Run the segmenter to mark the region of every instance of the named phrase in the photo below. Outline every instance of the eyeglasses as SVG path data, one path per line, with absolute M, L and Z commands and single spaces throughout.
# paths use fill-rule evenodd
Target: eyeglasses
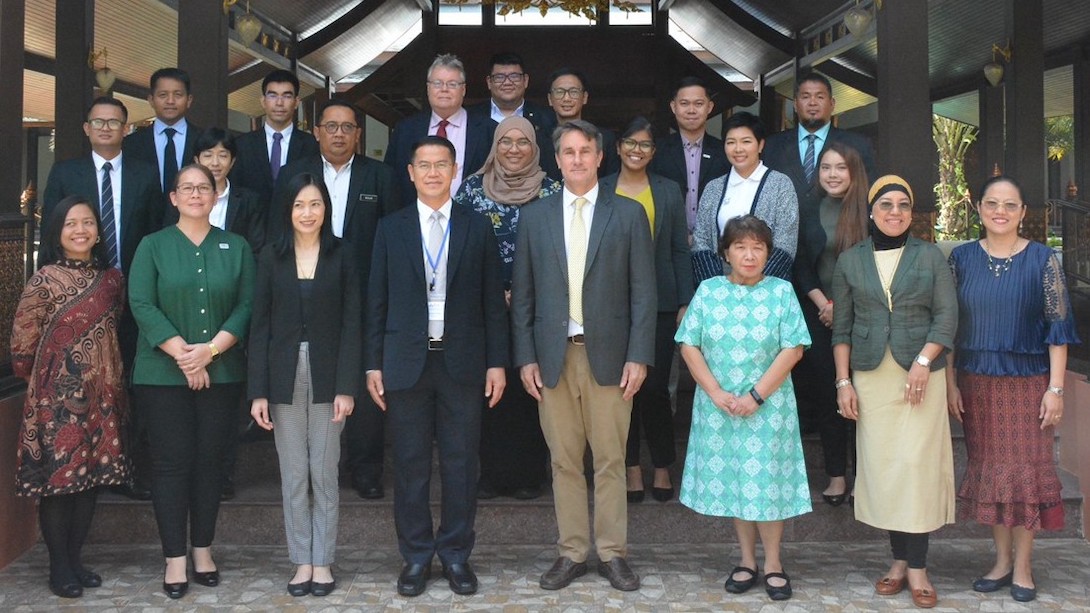
M 525 73 L 498 73 L 489 76 L 488 78 L 491 83 L 499 85 L 507 81 L 509 81 L 514 84 L 522 83 Z
M 105 128 L 112 131 L 120 129 L 124 125 L 123 121 L 116 119 L 109 119 L 95 118 L 87 121 L 87 122 L 93 129 L 100 130 Z
M 267 101 L 274 102 L 278 100 L 282 100 L 286 102 L 292 102 L 296 97 L 295 93 L 288 92 L 284 93 L 270 92 L 265 92 L 264 97 Z
M 436 80 L 430 80 L 425 82 L 429 87 L 436 90 L 449 89 L 453 90 L 463 86 L 465 82 L 452 80 L 448 81 Z
M 187 183 L 179 185 L 175 192 L 184 196 L 189 196 L 196 192 L 201 195 L 208 195 L 213 193 L 214 189 L 212 185 L 208 183 L 194 184 Z
M 422 162 L 415 162 L 413 165 L 416 170 L 422 173 L 427 174 L 434 170 L 440 173 L 445 173 L 453 168 L 453 163 L 448 161 L 433 162 L 420 161 Z
M 625 138 L 621 140 L 622 149 L 629 152 L 638 148 L 642 153 L 651 153 L 655 148 L 655 144 L 651 141 L 639 141 L 629 138 Z
M 552 98 L 561 99 L 566 96 L 574 99 L 579 97 L 586 91 L 582 88 L 576 87 L 570 88 L 554 88 L 548 91 Z
M 325 133 L 332 135 L 336 133 L 338 129 L 345 134 L 351 134 L 358 128 L 357 124 L 347 122 L 343 123 L 331 122 L 333 121 L 320 124 Z
M 532 143 L 529 139 L 525 138 L 514 139 L 508 138 L 501 138 L 498 142 L 498 148 L 504 150 L 509 150 L 515 147 L 522 149 L 530 147 Z
M 882 200 L 873 205 L 883 212 L 890 213 L 896 208 L 901 212 L 910 212 L 912 209 L 912 204 L 909 202 L 903 202 L 898 204 L 888 200 Z
M 1022 203 L 1012 201 L 1002 202 L 994 200 L 985 200 L 980 203 L 980 208 L 986 212 L 993 213 L 1001 209 L 1007 213 L 1015 213 L 1024 206 Z

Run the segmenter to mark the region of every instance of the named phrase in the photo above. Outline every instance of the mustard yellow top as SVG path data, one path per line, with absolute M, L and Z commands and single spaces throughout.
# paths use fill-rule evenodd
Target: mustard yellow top
M 625 193 L 618 188 L 615 193 L 624 197 L 629 198 L 638 202 L 643 206 L 650 224 L 652 238 L 654 238 L 655 218 L 655 209 L 651 189 L 649 185 L 639 193 L 633 196 Z

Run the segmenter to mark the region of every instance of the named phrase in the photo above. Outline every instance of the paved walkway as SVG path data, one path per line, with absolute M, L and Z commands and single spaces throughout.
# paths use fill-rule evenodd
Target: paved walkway
M 161 591 L 162 563 L 157 546 L 89 546 L 84 561 L 104 577 L 103 587 L 87 591 L 83 599 L 62 601 L 47 591 L 47 554 L 41 544 L 0 573 L 0 610 L 7 612 L 53 611 L 64 605 L 89 611 L 208 610 L 253 611 L 562 611 L 566 612 L 631 611 L 851 611 L 914 610 L 907 592 L 887 599 L 873 595 L 873 583 L 887 567 L 887 547 L 881 543 L 794 543 L 785 545 L 785 559 L 794 584 L 795 597 L 785 603 L 772 603 L 760 588 L 740 597 L 726 594 L 721 585 L 736 560 L 737 550 L 729 546 L 686 546 L 681 552 L 648 545 L 633 547 L 628 557 L 644 582 L 640 591 L 621 594 L 592 572 L 564 590 L 552 593 L 537 588 L 538 576 L 552 563 L 555 549 L 541 546 L 479 546 L 472 560 L 481 581 L 481 591 L 472 597 L 454 596 L 441 579 L 432 581 L 426 594 L 411 600 L 396 596 L 394 583 L 400 566 L 396 550 L 354 551 L 343 547 L 335 571 L 339 588 L 327 598 L 291 598 L 284 590 L 292 571 L 283 547 L 221 547 L 216 550 L 223 580 L 218 588 L 207 588 L 191 583 L 189 594 L 180 601 L 169 601 Z M 930 568 L 940 599 L 938 611 L 1090 611 L 1090 544 L 1080 539 L 1040 540 L 1035 553 L 1039 600 L 1026 606 L 1012 601 L 1005 590 L 987 596 L 970 591 L 971 580 L 990 565 L 990 542 L 983 540 L 944 540 L 931 545 Z

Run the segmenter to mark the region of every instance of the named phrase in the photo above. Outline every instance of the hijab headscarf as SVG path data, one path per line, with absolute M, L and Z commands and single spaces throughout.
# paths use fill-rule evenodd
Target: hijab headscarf
M 883 195 L 897 190 L 907 195 L 910 202 L 914 203 L 913 193 L 907 182 L 902 178 L 893 174 L 880 177 L 872 184 L 868 194 L 869 205 L 872 210 L 878 199 Z M 875 223 L 872 217 L 869 223 L 870 234 L 876 251 L 901 248 L 907 241 L 910 231 L 910 224 L 900 236 L 889 236 L 882 232 Z
M 535 129 L 527 119 L 517 116 L 511 116 L 501 121 L 495 131 L 491 150 L 484 164 L 478 174 L 482 174 L 482 185 L 485 195 L 494 202 L 510 206 L 522 205 L 538 197 L 545 175 L 540 166 L 540 151 L 535 139 Z M 506 170 L 497 160 L 499 141 L 512 130 L 519 130 L 531 143 L 532 153 L 529 157 L 528 162 L 523 168 L 513 171 Z

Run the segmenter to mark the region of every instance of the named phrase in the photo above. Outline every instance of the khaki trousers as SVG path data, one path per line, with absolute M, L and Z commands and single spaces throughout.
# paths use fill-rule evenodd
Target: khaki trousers
M 585 347 L 568 344 L 562 373 L 555 388 L 543 388 L 539 414 L 542 430 L 551 453 L 554 499 L 559 535 L 558 554 L 583 563 L 588 557 L 591 540 L 586 479 L 584 473 L 584 455 L 588 441 L 593 455 L 594 475 L 594 541 L 599 559 L 605 561 L 626 555 L 627 539 L 627 513 L 625 455 L 632 403 L 623 399 L 623 390 L 618 386 L 602 386 L 597 384 L 591 371 Z

